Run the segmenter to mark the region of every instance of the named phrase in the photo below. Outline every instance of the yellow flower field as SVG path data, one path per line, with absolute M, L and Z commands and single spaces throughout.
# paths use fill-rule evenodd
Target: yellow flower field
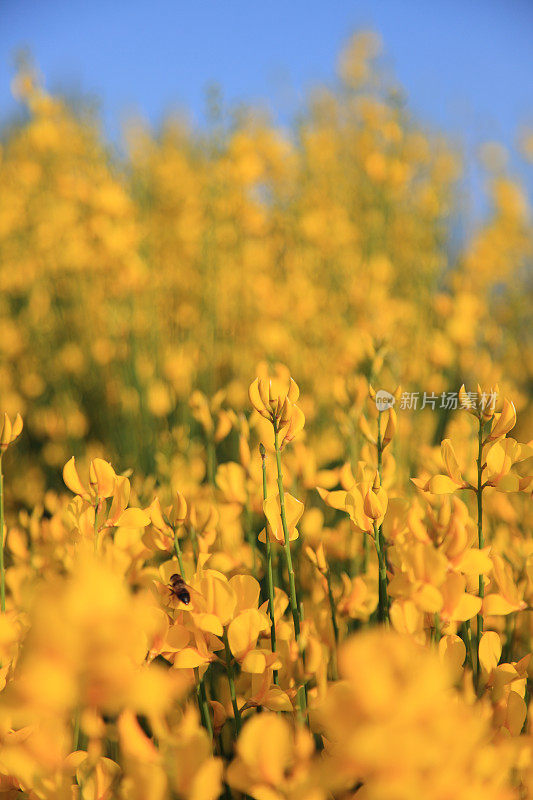
M 0 148 L 0 582 L 0 798 L 108 800 L 351 800 L 523 800 L 533 796 L 532 654 L 533 610 L 533 379 L 531 214 L 525 191 L 486 150 L 489 215 L 476 226 L 462 226 L 461 157 L 447 142 L 412 119 L 398 87 L 374 64 L 380 46 L 374 35 L 362 33 L 341 56 L 339 87 L 314 91 L 300 123 L 290 132 L 249 111 L 200 132 L 171 119 L 157 136 L 139 123 L 129 127 L 125 154 L 113 153 L 93 118 L 49 94 L 27 64 L 12 83 L 22 109 L 20 122 L 5 131 Z

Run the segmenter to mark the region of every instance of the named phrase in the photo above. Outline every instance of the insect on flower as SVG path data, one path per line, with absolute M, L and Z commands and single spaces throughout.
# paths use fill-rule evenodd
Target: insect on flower
M 170 578 L 170 589 L 171 595 L 175 597 L 187 606 L 190 602 L 191 598 L 190 590 L 180 574 L 174 573 Z

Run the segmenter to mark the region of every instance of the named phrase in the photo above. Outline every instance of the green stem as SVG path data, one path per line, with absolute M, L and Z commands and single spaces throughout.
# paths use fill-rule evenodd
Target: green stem
M 505 625 L 505 643 L 502 652 L 501 660 L 503 664 L 511 661 L 513 653 L 513 642 L 516 623 L 516 614 L 511 614 L 506 616 Z
M 382 445 L 381 424 L 381 418 L 382 412 L 378 410 L 377 431 L 377 468 L 381 485 L 382 479 L 382 457 L 383 449 Z
M 184 569 L 182 559 L 182 554 L 178 536 L 176 528 L 174 528 L 174 551 L 178 561 L 181 576 L 184 577 Z
M 271 648 L 273 653 L 276 653 L 276 632 L 274 610 L 274 585 L 272 563 L 271 545 L 268 528 L 268 523 L 266 523 L 265 529 L 267 577 L 269 608 L 269 614 L 271 622 Z M 260 451 L 262 462 L 262 475 L 263 499 L 266 500 L 267 496 L 266 456 L 266 451 L 264 445 L 260 444 Z M 274 684 L 278 684 L 278 673 L 275 669 L 273 672 L 273 680 Z
M 247 539 L 252 552 L 252 576 L 257 579 L 257 558 L 255 538 L 252 524 L 249 497 L 247 493 L 247 498 L 244 507 L 244 511 L 246 534 Z
M 296 641 L 301 652 L 303 669 L 305 674 L 305 655 L 300 640 L 300 606 L 298 602 L 296 591 L 295 577 L 292 560 L 288 527 L 286 519 L 284 490 L 283 485 L 283 478 L 277 425 L 275 422 L 274 427 L 278 493 L 279 493 L 281 518 L 284 535 L 284 551 L 289 580 L 291 610 L 293 619 Z M 307 702 L 305 680 L 304 675 L 304 685 L 298 690 L 299 706 L 302 716 L 306 716 Z
M 363 534 L 363 553 L 362 570 L 362 574 L 365 575 L 368 569 L 369 547 L 369 536 L 365 531 Z
M 326 577 L 330 609 L 335 642 L 335 652 L 333 653 L 332 664 L 332 674 L 333 680 L 338 680 L 337 659 L 337 651 L 339 643 L 339 631 L 336 616 L 336 609 L 331 584 L 330 573 L 329 568 L 326 573 Z
M 276 425 L 274 426 L 276 459 L 277 469 L 277 481 L 280 504 L 281 518 L 284 535 L 284 552 L 289 579 L 290 599 L 290 603 L 294 626 L 296 640 L 299 642 L 300 634 L 300 619 L 298 609 L 299 607 L 296 594 L 295 577 L 292 561 L 288 527 L 286 519 L 285 502 L 281 461 L 281 456 L 279 446 L 278 430 Z
M 465 623 L 465 633 L 467 653 L 467 660 L 469 660 L 474 673 L 476 670 L 476 663 L 474 659 L 473 647 L 472 642 L 472 636 L 471 625 L 469 619 Z
M 74 720 L 73 733 L 73 753 L 79 749 L 80 735 L 80 713 L 79 708 L 75 714 Z
M 378 621 L 383 623 L 388 621 L 388 606 L 387 583 L 387 575 L 384 555 L 382 551 L 382 542 L 379 528 L 374 521 L 374 538 L 376 550 L 378 558 L 379 576 L 379 590 L 378 613 Z
M 387 584 L 386 559 L 382 524 L 377 529 L 374 524 L 374 531 L 376 540 L 379 544 L 378 550 L 379 572 L 380 619 L 383 622 L 388 620 L 388 607 Z M 380 485 L 382 484 L 382 467 L 383 443 L 381 429 L 381 422 L 382 412 L 378 410 L 377 431 L 377 469 L 379 477 Z
M 434 634 L 435 642 L 438 646 L 441 638 L 441 630 L 440 617 L 437 611 L 434 616 Z
M 99 535 L 98 526 L 98 514 L 99 502 L 98 497 L 94 507 L 94 522 L 93 526 L 94 532 L 94 551 L 96 555 L 98 551 L 98 533 Z
M 215 444 L 213 440 L 208 436 L 206 445 L 207 453 L 207 474 L 208 482 L 212 485 L 210 486 L 215 486 L 216 467 L 216 453 Z
M 4 489 L 3 480 L 2 457 L 0 453 L 0 535 L 2 538 L 0 550 L 0 596 L 1 612 L 5 613 L 5 575 L 4 552 Z
M 192 545 L 193 553 L 195 559 L 196 565 L 199 557 L 199 550 L 197 533 L 195 527 L 191 525 L 190 528 L 190 536 Z
M 213 737 L 213 732 L 205 683 L 205 675 L 200 677 L 198 666 L 194 670 L 197 687 L 197 695 L 198 703 L 203 724 L 211 740 Z
M 482 476 L 483 470 L 483 419 L 480 415 L 479 422 L 478 439 L 477 476 L 477 516 L 478 546 L 480 550 L 484 547 L 483 522 L 482 518 L 483 510 L 482 500 L 483 484 Z M 477 617 L 477 647 L 479 653 L 479 645 L 483 631 L 483 616 L 481 610 Z M 479 575 L 479 596 L 483 601 L 484 595 L 484 580 L 483 575 Z M 479 685 L 480 673 L 480 664 L 478 659 L 476 678 Z
M 231 699 L 234 715 L 235 732 L 237 737 L 239 735 L 242 725 L 242 720 L 237 701 L 235 683 L 235 677 L 232 656 L 228 640 L 227 632 L 225 629 L 223 639 L 225 647 L 226 667 Z

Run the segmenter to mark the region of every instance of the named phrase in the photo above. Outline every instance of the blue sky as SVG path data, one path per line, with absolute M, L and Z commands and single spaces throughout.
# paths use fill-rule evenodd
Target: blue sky
M 406 91 L 411 109 L 428 126 L 443 130 L 464 146 L 468 158 L 472 160 L 480 142 L 496 139 L 512 149 L 519 127 L 533 122 L 533 0 L 335 0 L 320 2 L 314 0 L 127 0 L 0 0 L 0 121 L 8 118 L 16 107 L 9 91 L 16 49 L 29 47 L 49 86 L 99 97 L 106 133 L 117 142 L 123 120 L 137 112 L 155 124 L 172 108 L 185 109 L 194 120 L 202 121 L 207 86 L 214 81 L 222 87 L 227 102 L 249 101 L 269 107 L 277 119 L 285 123 L 302 104 L 309 86 L 333 81 L 338 54 L 353 31 L 368 26 L 380 33 L 385 43 L 386 62 Z M 531 169 L 514 157 L 511 165 L 532 186 Z

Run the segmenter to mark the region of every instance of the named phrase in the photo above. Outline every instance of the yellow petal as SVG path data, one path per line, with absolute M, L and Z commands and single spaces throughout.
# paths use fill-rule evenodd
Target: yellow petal
M 484 616 L 493 616 L 506 615 L 517 610 L 516 606 L 512 604 L 501 595 L 499 594 L 490 594 L 483 599 L 483 612 Z
M 445 465 L 447 474 L 455 484 L 460 485 L 463 483 L 461 472 L 455 453 L 452 443 L 449 439 L 444 439 L 441 444 L 441 453 L 443 461 Z
M 235 594 L 226 577 L 214 570 L 205 570 L 199 583 L 199 590 L 206 602 L 206 611 L 215 614 L 220 620 L 223 625 L 227 625 L 233 616 L 236 605 L 236 599 Z
M 199 651 L 193 648 L 185 648 L 178 653 L 174 659 L 174 666 L 177 668 L 195 668 L 200 666 L 205 663 L 208 663 L 208 658 L 204 656 L 200 655 Z
M 490 674 L 494 668 L 498 665 L 502 650 L 502 646 L 500 637 L 495 631 L 487 631 L 482 635 L 479 645 L 479 660 L 485 672 Z
M 430 584 L 424 584 L 422 588 L 415 594 L 413 598 L 420 610 L 430 613 L 434 613 L 440 611 L 443 605 L 443 598 L 441 592 L 434 586 Z
M 258 384 L 258 390 L 261 402 L 265 410 L 269 411 L 268 410 L 270 406 L 273 401 L 272 390 L 272 384 L 271 380 L 267 380 L 259 379 Z
M 87 491 L 80 479 L 75 464 L 75 459 L 73 456 L 65 465 L 63 469 L 63 480 L 66 485 L 74 494 L 82 496 L 86 495 Z
M 175 495 L 174 502 L 172 508 L 172 519 L 174 523 L 179 522 L 183 522 L 186 518 L 188 509 L 186 500 L 184 496 L 178 490 Z
M 427 487 L 427 491 L 433 494 L 449 494 L 454 492 L 458 488 L 457 484 L 449 476 L 439 474 L 432 477 L 429 481 Z
M 223 636 L 223 627 L 218 617 L 213 614 L 203 613 L 198 614 L 196 613 L 191 614 L 191 615 L 195 623 L 199 629 L 207 633 L 211 633 L 217 636 Z
M 462 672 L 462 667 L 465 661 L 466 655 L 466 647 L 463 641 L 459 636 L 453 634 L 444 636 L 440 640 L 438 647 L 440 657 L 449 669 L 452 675 L 454 681 L 459 680 Z
M 164 531 L 168 527 L 164 521 L 159 500 L 157 496 L 152 502 L 148 510 L 150 516 L 150 520 L 153 526 L 160 530 Z M 117 488 L 115 488 L 115 498 L 117 494 Z M 113 504 L 116 502 L 114 497 Z M 118 484 L 118 479 L 117 480 L 117 486 Z
M 250 575 L 243 574 L 234 576 L 228 581 L 235 594 L 237 603 L 236 607 L 239 612 L 247 608 L 257 608 L 260 592 L 260 585 L 258 581 Z
M 214 434 L 214 440 L 216 443 L 220 442 L 231 432 L 232 426 L 232 419 L 230 415 L 227 411 L 221 410 L 218 416 L 217 425 Z
M 281 516 L 281 507 L 279 493 L 266 498 L 263 504 L 264 512 L 273 534 L 276 539 L 280 542 L 284 543 L 284 533 Z M 288 531 L 289 535 L 289 539 L 294 538 L 292 535 L 295 531 L 295 527 L 302 515 L 304 510 L 304 505 L 290 494 L 291 493 L 285 492 L 285 513 Z
M 361 496 L 360 492 L 356 487 L 353 491 L 345 494 L 345 509 L 356 526 L 362 530 L 368 531 L 372 531 L 372 525 L 369 521 L 365 513 L 363 497 Z
M 379 496 L 371 489 L 369 489 L 366 494 L 363 506 L 364 512 L 366 516 L 375 521 L 382 517 L 384 513 L 383 505 Z
M 116 476 L 114 469 L 109 462 L 99 458 L 95 458 L 90 465 L 90 482 L 96 493 L 99 498 L 107 498 L 112 496 L 114 491 Z
M 265 654 L 259 650 L 254 649 L 247 653 L 241 664 L 242 671 L 254 674 L 263 674 L 267 666 Z
M 519 736 L 522 730 L 526 718 L 527 708 L 525 701 L 517 692 L 511 691 L 509 694 L 506 718 L 506 726 L 513 737 L 514 736 Z
M 332 491 L 328 491 L 317 486 L 317 491 L 324 502 L 331 507 L 338 510 L 346 511 L 346 497 L 348 493 L 342 490 Z
M 294 406 L 292 412 L 290 419 L 289 426 L 285 434 L 282 444 L 291 442 L 304 427 L 305 423 L 305 416 L 301 409 L 297 406 Z
M 19 436 L 22 431 L 23 427 L 23 421 L 21 415 L 17 412 L 15 420 L 12 427 L 11 436 L 11 443 Z
M 247 766 L 257 774 L 261 775 L 264 782 L 273 786 L 280 786 L 284 779 L 285 771 L 291 760 L 292 753 L 290 728 L 286 720 L 273 713 L 264 713 L 252 717 L 244 727 L 237 744 L 238 754 Z
M 486 460 L 488 471 L 488 478 L 491 482 L 495 481 L 497 482 L 507 474 L 515 460 L 519 457 L 520 451 L 520 446 L 513 438 L 507 438 L 492 445 L 487 453 Z
M 129 508 L 122 513 L 116 523 L 117 526 L 135 528 L 142 528 L 150 524 L 150 517 L 144 510 L 137 508 Z
M 460 598 L 452 613 L 451 618 L 454 621 L 464 622 L 476 616 L 480 611 L 482 602 L 480 598 L 466 593 L 464 593 Z
M 299 393 L 299 388 L 296 382 L 295 382 L 292 377 L 289 380 L 289 384 L 288 397 L 290 401 L 294 404 L 298 401 L 300 392 Z
M 222 783 L 223 764 L 220 758 L 209 757 L 202 764 L 194 776 L 191 787 L 187 794 L 188 800 L 215 800 L 220 796 Z
M 247 651 L 255 647 L 259 634 L 266 628 L 264 615 L 258 609 L 246 609 L 231 622 L 228 629 L 228 641 L 232 654 L 238 658 L 243 657 Z
M 3 425 L 0 434 L 0 445 L 4 450 L 8 446 L 11 441 L 12 429 L 12 425 L 8 414 L 4 411 Z
M 167 652 L 166 648 L 171 648 L 171 650 L 182 650 L 188 645 L 191 635 L 190 631 L 183 626 L 175 623 L 168 631 L 165 638 L 163 649 Z
M 140 726 L 133 711 L 128 709 L 120 714 L 117 722 L 121 751 L 125 755 L 142 763 L 153 763 L 158 761 L 158 752 L 152 740 L 148 738 Z
M 376 438 L 373 434 L 371 430 L 367 419 L 362 414 L 359 418 L 359 427 L 364 437 L 372 444 L 376 444 Z
M 293 710 L 292 704 L 287 694 L 278 685 L 272 685 L 262 698 L 262 705 L 272 711 L 277 711 L 292 712 Z
M 514 404 L 505 397 L 503 407 L 501 412 L 499 415 L 495 415 L 495 420 L 490 435 L 490 441 L 506 435 L 516 424 L 516 410 Z
M 249 388 L 248 392 L 249 398 L 251 404 L 257 411 L 261 413 L 264 409 L 264 404 L 261 397 L 259 393 L 259 378 L 256 378 L 252 383 Z
M 388 418 L 387 423 L 383 437 L 382 442 L 382 447 L 385 448 L 390 442 L 394 436 L 397 428 L 397 416 L 394 408 L 390 407 L 388 410 Z
M 490 558 L 490 546 L 481 550 L 475 548 L 471 548 L 465 551 L 459 560 L 455 564 L 457 569 L 466 575 L 473 575 L 488 574 L 492 567 L 492 562 Z
M 516 474 L 509 473 L 502 478 L 496 483 L 496 487 L 497 491 L 504 492 L 514 493 L 520 490 L 521 483 L 519 478 Z

